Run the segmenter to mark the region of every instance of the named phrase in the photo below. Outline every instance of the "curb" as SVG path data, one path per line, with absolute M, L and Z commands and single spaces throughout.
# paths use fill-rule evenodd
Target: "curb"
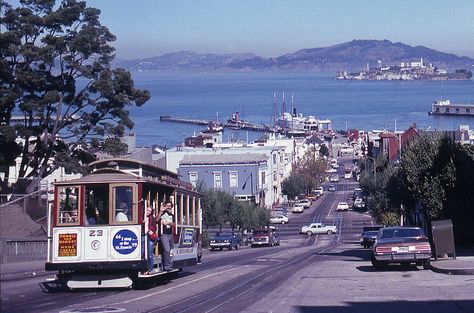
M 434 272 L 443 274 L 454 275 L 474 275 L 474 269 L 463 268 L 459 269 L 447 268 L 441 268 L 430 265 L 430 269 Z

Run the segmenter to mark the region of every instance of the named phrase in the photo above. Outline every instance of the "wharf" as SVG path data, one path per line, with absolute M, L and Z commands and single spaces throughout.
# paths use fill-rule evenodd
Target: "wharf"
M 231 129 L 248 130 L 260 132 L 273 132 L 270 128 L 264 125 L 258 126 L 260 125 L 255 125 L 247 122 L 239 123 L 234 123 L 227 122 L 219 124 L 223 127 Z M 209 120 L 204 120 L 185 118 L 181 118 L 173 117 L 168 115 L 160 116 L 160 121 L 183 123 L 206 126 L 210 124 L 216 122 Z

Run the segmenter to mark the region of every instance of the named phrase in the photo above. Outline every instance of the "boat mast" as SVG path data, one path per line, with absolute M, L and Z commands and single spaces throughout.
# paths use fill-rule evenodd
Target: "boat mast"
M 285 110 L 285 100 L 284 93 L 283 91 L 282 100 L 282 118 L 283 126 L 284 130 L 286 128 L 285 119 L 285 114 L 284 116 Z
M 294 97 L 292 92 L 291 101 L 291 130 L 294 130 L 294 122 L 293 118 L 294 118 L 296 111 L 295 113 L 294 101 Z
M 276 92 L 274 92 L 273 110 L 273 127 L 275 128 L 277 125 L 277 111 L 276 96 Z

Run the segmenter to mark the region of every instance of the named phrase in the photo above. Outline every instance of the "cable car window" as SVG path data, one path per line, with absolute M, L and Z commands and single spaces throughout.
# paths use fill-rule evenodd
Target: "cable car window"
M 108 189 L 106 184 L 102 185 L 98 185 L 88 186 L 86 190 L 86 218 L 85 225 L 107 224 L 109 223 L 108 200 Z
M 58 224 L 79 225 L 79 191 L 80 193 L 79 187 L 59 187 L 58 190 L 59 197 L 58 210 Z
M 114 221 L 120 223 L 125 222 L 132 221 L 136 222 L 137 219 L 136 214 L 136 210 L 133 205 L 134 201 L 134 190 L 133 186 L 112 186 L 112 202 L 113 212 Z

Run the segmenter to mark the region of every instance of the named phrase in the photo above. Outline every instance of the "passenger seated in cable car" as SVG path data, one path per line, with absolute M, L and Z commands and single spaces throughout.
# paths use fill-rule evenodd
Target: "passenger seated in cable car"
M 115 220 L 118 222 L 122 222 L 129 221 L 129 209 L 126 203 L 122 202 L 117 210 L 117 212 Z

